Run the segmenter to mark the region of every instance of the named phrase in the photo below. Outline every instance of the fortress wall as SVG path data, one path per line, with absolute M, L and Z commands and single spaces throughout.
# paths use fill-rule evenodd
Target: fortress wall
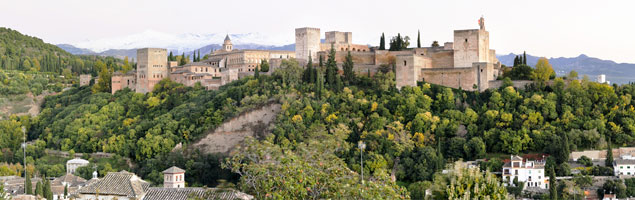
M 431 53 L 430 52 L 429 57 L 431 57 L 432 65 L 435 68 L 453 68 L 454 66 L 454 52 L 452 51 L 442 51 L 440 52 Z
M 472 63 L 479 60 L 478 50 L 479 52 L 479 30 L 454 30 L 454 66 L 456 67 L 467 68 L 472 67 Z
M 447 68 L 443 69 L 434 68 L 430 69 L 421 69 L 420 78 L 417 80 L 421 81 L 422 80 L 429 83 L 441 85 L 454 88 L 460 88 L 471 91 L 474 90 L 472 85 L 477 84 L 477 72 L 476 68 Z

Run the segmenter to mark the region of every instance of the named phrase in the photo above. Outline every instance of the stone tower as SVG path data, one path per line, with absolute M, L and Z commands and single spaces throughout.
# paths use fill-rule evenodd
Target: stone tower
M 472 63 L 479 62 L 490 62 L 489 37 L 489 32 L 485 30 L 484 19 L 480 18 L 479 23 L 480 29 L 460 30 L 454 30 L 454 41 L 453 45 L 454 53 L 454 68 L 467 68 L 472 67 Z
M 137 50 L 137 92 L 144 93 L 151 92 L 156 84 L 163 79 L 168 77 L 167 49 L 158 48 L 143 48 Z
M 296 40 L 295 47 L 295 52 L 296 58 L 301 62 L 307 62 L 310 55 L 314 61 L 317 59 L 317 54 L 320 50 L 320 28 L 313 28 L 305 27 L 303 28 L 295 28 L 295 36 Z
M 226 38 L 224 40 L 224 44 L 223 42 L 222 49 L 223 51 L 227 51 L 228 52 L 233 50 L 233 46 L 231 42 L 231 40 L 229 36 L 230 35 L 226 35 Z
M 173 166 L 173 167 L 167 169 L 162 172 L 164 175 L 164 188 L 184 188 L 185 186 L 184 176 L 185 170 L 181 169 L 177 167 Z

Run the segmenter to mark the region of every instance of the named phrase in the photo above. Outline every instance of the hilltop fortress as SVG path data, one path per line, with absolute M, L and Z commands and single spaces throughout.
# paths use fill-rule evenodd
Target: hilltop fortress
M 497 58 L 494 50 L 489 48 L 489 33 L 485 28 L 484 20 L 481 16 L 479 23 L 480 29 L 454 30 L 454 42 L 445 42 L 443 46 L 412 48 L 400 51 L 379 50 L 375 47 L 371 47 L 367 45 L 353 44 L 351 32 L 330 31 L 325 33 L 324 43 L 321 42 L 321 33 L 319 28 L 295 28 L 295 51 L 259 50 L 234 50 L 229 36 L 226 37 L 220 50 L 211 52 L 205 61 L 189 63 L 179 67 L 175 61 L 167 62 L 167 49 L 150 48 L 138 49 L 137 54 L 137 70 L 123 74 L 117 71 L 112 77 L 112 93 L 125 88 L 129 88 L 137 92 L 145 93 L 150 92 L 156 83 L 165 78 L 190 86 L 199 83 L 207 89 L 216 89 L 225 84 L 243 77 L 252 75 L 263 59 L 270 63 L 270 73 L 277 68 L 284 59 L 297 59 L 302 66 L 307 63 L 309 58 L 316 64 L 320 56 L 326 59 L 331 48 L 335 50 L 336 59 L 339 68 L 347 55 L 350 51 L 354 62 L 354 69 L 358 75 L 363 74 L 373 74 L 377 72 L 381 65 L 390 65 L 395 67 L 396 85 L 399 89 L 404 86 L 416 86 L 418 82 L 426 82 L 454 88 L 483 91 L 498 84 L 494 82 L 501 72 L 501 65 Z
M 314 63 L 320 56 L 326 58 L 332 45 L 336 53 L 336 59 L 339 68 L 350 50 L 354 63 L 354 69 L 357 74 L 376 73 L 380 65 L 394 65 L 396 69 L 396 84 L 398 88 L 405 86 L 416 86 L 417 82 L 425 81 L 429 83 L 467 90 L 485 90 L 490 87 L 489 82 L 495 80 L 499 76 L 501 64 L 496 57 L 495 51 L 489 48 L 489 32 L 485 30 L 484 18 L 480 18 L 479 23 L 480 29 L 460 30 L 454 30 L 454 42 L 446 42 L 443 46 L 415 48 L 399 51 L 378 50 L 377 48 L 352 43 L 352 33 L 332 31 L 325 34 L 325 43 L 320 43 L 320 28 L 299 28 L 295 30 L 296 42 L 296 57 L 302 63 L 306 63 L 310 56 Z

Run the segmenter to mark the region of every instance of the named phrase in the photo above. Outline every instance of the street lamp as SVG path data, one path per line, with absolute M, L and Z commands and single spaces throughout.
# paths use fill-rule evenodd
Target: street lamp
M 22 146 L 23 150 L 23 162 L 25 173 L 25 181 L 24 190 L 24 194 L 28 194 L 27 191 L 26 184 L 27 184 L 26 182 L 28 174 L 26 163 L 26 136 L 25 131 L 26 133 L 26 129 L 23 125 L 21 128 L 21 130 L 23 133 L 23 142 Z
M 362 184 L 364 183 L 363 172 L 364 167 L 363 166 L 363 150 L 365 149 L 366 145 L 363 141 L 360 140 L 358 143 L 358 147 L 360 150 L 361 169 L 361 178 Z

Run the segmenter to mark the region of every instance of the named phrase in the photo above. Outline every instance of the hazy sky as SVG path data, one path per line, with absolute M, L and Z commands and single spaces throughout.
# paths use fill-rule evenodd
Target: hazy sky
M 399 32 L 412 38 L 411 44 L 416 45 L 416 32 L 420 29 L 422 45 L 427 46 L 434 40 L 441 42 L 452 41 L 453 29 L 474 29 L 478 27 L 477 20 L 482 14 L 485 18 L 486 29 L 490 31 L 490 47 L 499 54 L 520 53 L 524 50 L 533 55 L 552 57 L 573 57 L 583 53 L 590 56 L 622 62 L 635 63 L 635 1 L 591 0 L 564 1 L 558 0 L 541 0 L 453 1 L 395 0 L 375 1 L 323 0 L 315 1 L 293 0 L 227 0 L 221 1 L 105 0 L 101 1 L 91 0 L 0 0 L 0 26 L 15 29 L 23 33 L 41 38 L 48 43 L 72 43 L 80 41 L 129 35 L 147 30 L 152 30 L 174 34 L 183 33 L 246 33 L 255 32 L 275 38 L 288 38 L 289 44 L 294 42 L 294 28 L 307 26 L 321 28 L 323 37 L 326 30 L 352 31 L 354 43 L 378 45 L 380 34 L 395 35 Z

